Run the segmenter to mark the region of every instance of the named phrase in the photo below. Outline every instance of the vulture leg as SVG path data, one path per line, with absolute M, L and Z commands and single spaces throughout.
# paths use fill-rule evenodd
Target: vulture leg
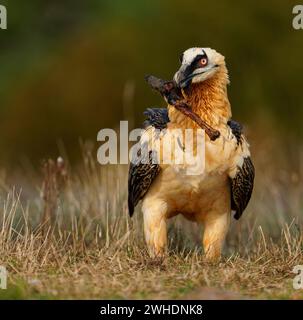
M 161 257 L 165 256 L 167 249 L 167 236 L 166 215 L 167 211 L 165 203 L 157 201 L 150 201 L 146 197 L 143 202 L 142 208 L 144 221 L 144 228 L 145 240 L 149 251 L 150 257 L 154 258 Z
M 221 253 L 229 227 L 230 223 L 230 212 L 226 211 L 228 212 L 222 214 L 218 214 L 213 212 L 210 214 L 208 216 L 204 223 L 204 227 L 203 244 L 206 260 L 206 261 L 211 262 L 215 262 L 219 260 L 221 256 Z

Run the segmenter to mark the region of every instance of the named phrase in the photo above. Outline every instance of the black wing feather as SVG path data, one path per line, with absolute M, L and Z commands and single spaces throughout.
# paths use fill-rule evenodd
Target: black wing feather
M 146 128 L 150 126 L 152 126 L 156 128 L 161 130 L 166 128 L 169 121 L 168 110 L 165 108 L 148 108 L 145 112 L 144 110 L 144 115 L 147 116 L 147 120 L 143 123 L 143 127 Z
M 231 128 L 233 135 L 236 137 L 237 141 L 238 146 L 241 142 L 242 144 L 242 132 L 243 128 L 241 124 L 234 120 L 231 119 L 227 122 L 228 126 Z
M 238 220 L 242 215 L 243 211 L 244 211 L 248 204 L 252 194 L 255 174 L 255 170 L 252 162 L 250 157 L 246 157 L 241 168 L 238 168 L 238 171 L 235 177 L 231 181 L 231 206 L 232 210 L 236 211 L 234 218 Z

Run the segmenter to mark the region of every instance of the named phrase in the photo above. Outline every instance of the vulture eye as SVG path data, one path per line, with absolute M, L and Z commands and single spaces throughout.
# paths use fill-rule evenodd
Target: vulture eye
M 206 66 L 208 62 L 207 58 L 204 58 L 200 59 L 200 64 L 203 68 L 204 67 Z

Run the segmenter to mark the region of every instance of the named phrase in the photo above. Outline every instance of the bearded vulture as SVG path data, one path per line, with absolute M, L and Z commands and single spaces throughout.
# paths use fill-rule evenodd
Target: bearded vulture
M 129 168 L 128 197 L 129 213 L 132 217 L 136 204 L 142 199 L 142 208 L 144 220 L 144 233 L 150 256 L 156 257 L 165 255 L 167 247 L 167 233 L 166 220 L 178 214 L 182 214 L 185 218 L 202 224 L 204 228 L 203 241 L 202 241 L 207 261 L 216 261 L 220 258 L 222 249 L 230 223 L 230 216 L 233 211 L 235 219 L 239 219 L 246 207 L 251 197 L 254 180 L 254 167 L 250 156 L 249 145 L 243 133 L 242 126 L 237 122 L 231 119 L 231 108 L 227 93 L 227 87 L 229 80 L 224 56 L 210 48 L 192 48 L 185 51 L 181 56 L 181 66 L 174 76 L 173 82 L 192 113 L 199 116 L 206 123 L 220 133 L 216 140 L 204 135 L 204 165 L 203 172 L 193 173 L 188 174 L 191 164 L 164 163 L 164 161 L 154 161 L 153 152 L 150 140 L 159 142 L 163 148 L 165 137 L 171 132 L 176 129 L 184 133 L 188 129 L 192 129 L 195 133 L 199 128 L 198 124 L 174 107 L 173 99 L 166 99 L 168 104 L 167 108 L 158 108 L 148 109 L 145 113 L 147 119 L 143 125 L 144 132 L 148 134 L 149 140 L 142 136 L 141 141 L 142 145 L 147 143 L 150 148 L 145 157 L 145 161 L 133 160 Z

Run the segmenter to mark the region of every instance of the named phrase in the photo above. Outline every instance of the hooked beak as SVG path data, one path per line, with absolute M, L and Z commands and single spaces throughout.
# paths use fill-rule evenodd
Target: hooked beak
M 211 70 L 220 67 L 217 65 L 210 65 L 203 69 L 198 72 L 193 71 L 189 65 L 182 65 L 178 71 L 176 73 L 174 77 L 174 80 L 178 87 L 183 89 L 187 88 L 192 82 L 192 79 L 197 76 L 210 72 Z
M 176 73 L 174 77 L 174 80 L 178 87 L 183 89 L 184 88 L 188 87 L 191 83 L 192 78 L 195 76 L 195 75 L 188 71 L 188 66 L 186 65 L 182 65 L 178 71 Z

